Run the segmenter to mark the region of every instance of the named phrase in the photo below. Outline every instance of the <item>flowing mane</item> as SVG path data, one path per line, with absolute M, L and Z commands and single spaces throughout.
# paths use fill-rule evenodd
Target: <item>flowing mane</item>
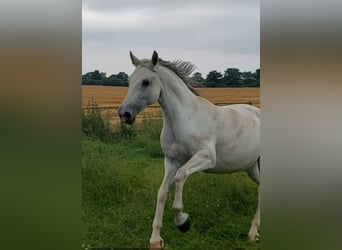
M 191 92 L 198 96 L 199 94 L 193 86 L 192 85 L 196 82 L 188 76 L 196 69 L 196 66 L 189 62 L 178 59 L 171 62 L 172 61 L 166 61 L 160 58 L 159 59 L 159 64 L 169 69 L 174 72 L 177 76 L 181 78 L 181 79 Z M 153 70 L 150 65 L 151 65 L 151 60 L 147 59 L 144 59 L 139 62 L 144 66 L 147 67 Z

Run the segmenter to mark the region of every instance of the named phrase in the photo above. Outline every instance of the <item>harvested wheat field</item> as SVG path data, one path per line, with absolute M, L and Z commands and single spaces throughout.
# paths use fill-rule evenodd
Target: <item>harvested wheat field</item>
M 126 95 L 128 88 L 126 87 L 100 86 L 82 86 L 82 105 L 84 109 L 91 103 L 96 103 L 98 107 L 100 107 L 104 115 L 108 116 L 113 124 L 118 122 L 117 109 Z M 198 90 L 200 95 L 215 104 L 221 105 L 235 103 L 248 103 L 260 107 L 260 88 L 199 88 Z M 157 102 L 151 107 L 146 108 L 142 113 L 138 115 L 137 119 L 141 119 L 145 117 L 160 117 L 160 110 Z

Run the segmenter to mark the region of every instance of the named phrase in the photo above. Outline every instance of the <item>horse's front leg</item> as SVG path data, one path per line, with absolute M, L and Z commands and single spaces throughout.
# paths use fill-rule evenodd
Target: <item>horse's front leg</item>
M 156 208 L 155 215 L 152 226 L 153 228 L 152 234 L 150 240 L 150 249 L 160 249 L 162 248 L 164 244 L 163 240 L 160 235 L 160 232 L 162 225 L 163 214 L 169 188 L 172 183 L 173 183 L 175 175 L 177 170 L 180 165 L 177 161 L 172 160 L 168 158 L 165 158 L 164 162 L 165 166 L 164 178 L 158 192 L 157 200 L 157 204 Z
M 175 213 L 175 223 L 178 227 L 180 231 L 185 232 L 189 230 L 190 226 L 189 215 L 183 212 L 183 198 L 182 200 L 183 187 L 188 176 L 196 172 L 199 172 L 204 170 L 209 169 L 214 167 L 216 162 L 216 155 L 214 150 L 210 148 L 204 148 L 199 151 L 192 156 L 189 161 L 180 168 L 177 172 L 175 178 L 175 197 L 173 205 L 173 209 Z

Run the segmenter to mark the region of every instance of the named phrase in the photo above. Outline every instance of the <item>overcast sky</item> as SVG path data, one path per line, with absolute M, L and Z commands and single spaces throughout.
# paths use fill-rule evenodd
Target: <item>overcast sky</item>
M 260 15 L 259 0 L 177 0 L 168 1 L 152 0 L 117 0 L 113 1 L 103 0 L 83 0 L 82 17 L 83 44 L 82 74 L 97 69 L 108 74 L 106 75 L 116 74 L 121 71 L 131 74 L 134 68 L 129 59 L 130 49 L 139 58 L 150 58 L 154 49 L 158 52 L 159 56 L 165 60 L 183 59 L 196 65 L 198 71 L 205 77 L 210 70 L 217 70 L 222 73 L 229 67 L 235 67 L 243 71 L 253 71 L 260 67 L 260 43 L 259 39 L 260 27 Z

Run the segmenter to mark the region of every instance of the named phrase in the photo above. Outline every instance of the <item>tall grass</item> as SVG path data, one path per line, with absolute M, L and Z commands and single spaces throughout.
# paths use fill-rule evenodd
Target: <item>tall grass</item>
M 91 137 L 97 138 L 103 141 L 109 141 L 111 140 L 113 135 L 110 129 L 110 125 L 108 117 L 106 117 L 102 116 L 99 107 L 98 107 L 96 102 L 91 101 L 90 103 L 89 101 L 87 108 L 82 110 L 82 131 L 84 135 Z
M 83 199 L 82 216 L 83 220 L 82 243 L 82 249 L 90 249 L 95 247 L 132 248 L 146 248 L 150 237 L 152 221 L 154 216 L 157 192 L 163 177 L 163 154 L 160 147 L 159 136 L 162 124 L 160 120 L 145 119 L 138 127 L 132 127 L 133 133 L 121 132 L 123 128 L 119 126 L 113 130 L 106 130 L 106 133 L 110 133 L 110 140 L 103 140 L 104 133 L 84 133 L 82 145 L 83 187 Z M 182 249 L 259 249 L 259 244 L 246 241 L 247 233 L 256 208 L 257 199 L 256 186 L 244 173 L 229 175 L 212 175 L 199 173 L 190 177 L 185 185 L 183 197 L 185 209 L 190 215 L 192 225 L 190 230 L 185 234 L 178 231 L 173 222 L 172 204 L 174 195 L 174 188 L 170 190 L 164 214 L 162 236 L 165 241 L 165 250 Z M 94 117 L 95 125 L 101 114 L 97 113 Z M 104 125 L 98 125 L 99 128 L 104 129 Z
M 136 137 L 136 135 L 142 135 L 151 139 L 151 138 L 159 140 L 160 133 L 162 124 L 162 120 L 158 119 L 154 119 L 147 116 L 143 117 L 142 121 L 138 124 L 128 125 L 121 123 L 115 125 L 111 125 L 110 121 L 110 117 L 102 114 L 101 111 L 96 102 L 89 102 L 87 108 L 83 109 L 82 114 L 82 131 L 85 136 L 89 137 L 96 138 L 104 142 L 111 142 L 120 138 L 130 139 Z

